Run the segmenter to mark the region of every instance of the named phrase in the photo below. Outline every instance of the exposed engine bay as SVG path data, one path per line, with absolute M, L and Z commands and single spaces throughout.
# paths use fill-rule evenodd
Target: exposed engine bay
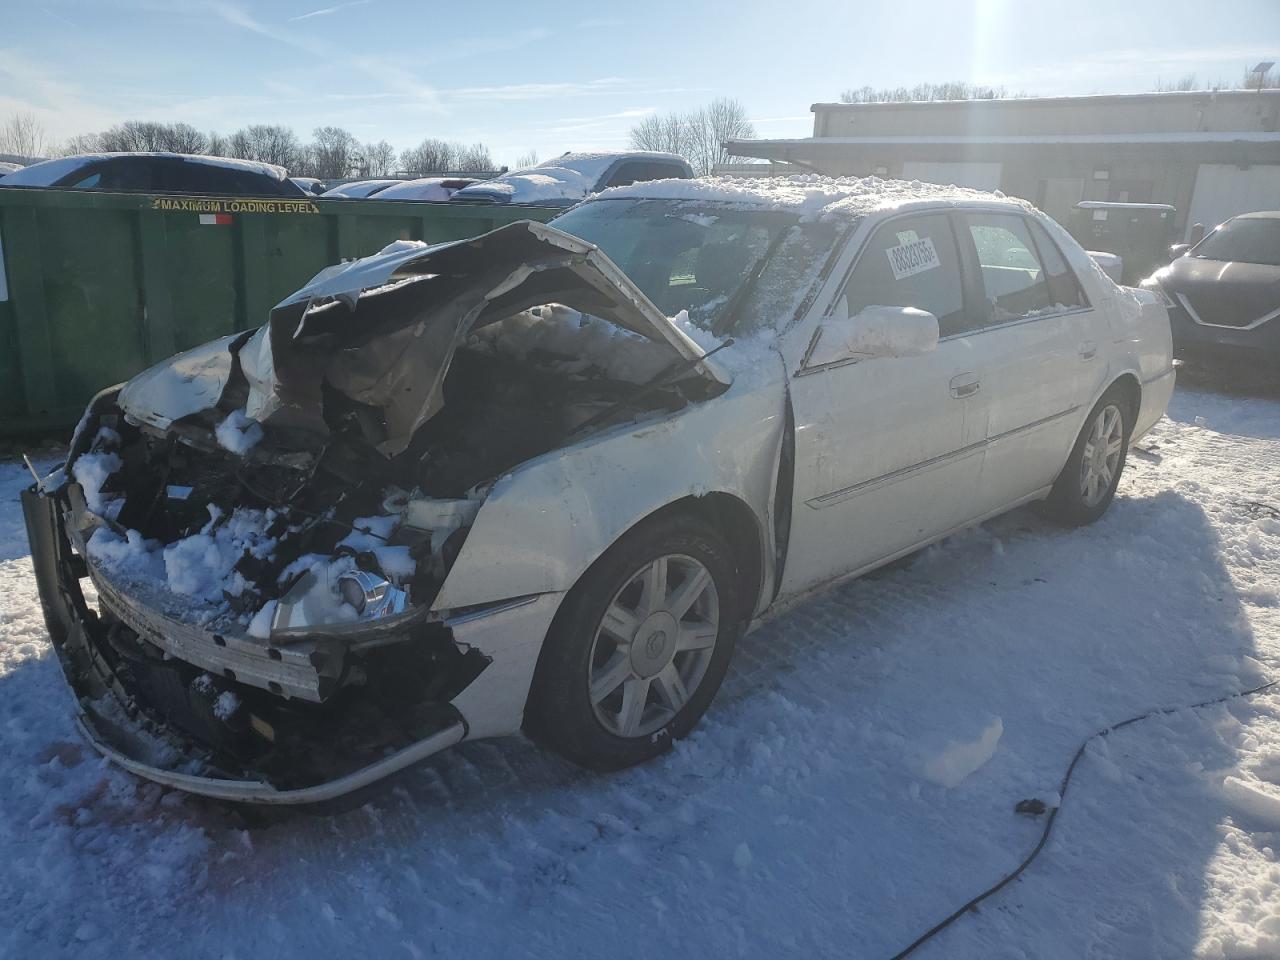
M 517 465 L 566 444 L 576 433 L 655 411 L 678 409 L 690 400 L 696 380 L 658 386 L 640 395 L 637 389 L 662 370 L 666 358 L 653 344 L 558 304 L 523 311 L 472 335 L 456 352 L 442 386 L 443 410 L 420 428 L 404 451 L 388 459 L 368 441 L 365 412 L 325 387 L 326 437 L 290 429 L 280 435 L 243 415 L 236 389 L 227 389 L 219 405 L 175 421 L 162 431 L 123 412 L 102 414 L 89 447 L 70 467 L 91 511 L 107 521 L 85 541 L 89 558 L 131 584 L 131 591 L 210 629 L 244 629 L 259 640 L 287 639 L 326 624 L 375 620 L 432 602 L 456 558 L 490 481 Z M 161 583 L 182 602 L 175 607 L 147 583 Z M 576 336 L 588 349 L 567 353 Z

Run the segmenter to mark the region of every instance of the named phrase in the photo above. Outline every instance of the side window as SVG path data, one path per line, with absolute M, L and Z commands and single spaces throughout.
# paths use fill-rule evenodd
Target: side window
M 148 158 L 124 157 L 106 161 L 97 167 L 95 173 L 69 185 L 80 187 L 93 187 L 106 190 L 133 191 L 148 191 L 152 189 L 151 163 Z
M 618 167 L 601 188 L 623 186 L 638 182 L 670 178 L 681 178 L 685 176 L 683 168 L 675 164 L 661 161 L 625 161 Z
M 1051 303 L 1044 272 L 1025 220 L 1018 215 L 977 213 L 964 216 L 975 247 L 987 304 L 985 323 L 991 325 L 1012 321 L 1050 309 Z
M 205 164 L 189 162 L 175 158 L 162 161 L 160 179 L 164 190 L 174 192 L 205 193 L 226 193 L 231 192 L 227 183 L 219 175 L 222 171 L 215 167 Z
M 95 169 L 95 172 L 82 176 L 78 179 L 61 184 L 68 187 L 86 189 L 89 188 L 96 188 L 100 186 L 101 176 L 101 172 Z
M 1040 223 L 1029 220 L 1035 245 L 1044 269 L 1051 302 L 1054 306 L 1073 307 L 1087 306 L 1088 303 L 1077 277 L 1064 258 L 1059 247 Z
M 879 228 L 862 252 L 845 290 L 850 317 L 871 305 L 913 307 L 934 313 L 938 320 L 940 337 L 965 333 L 966 326 L 959 254 L 948 217 L 944 214 L 928 214 L 892 220 Z

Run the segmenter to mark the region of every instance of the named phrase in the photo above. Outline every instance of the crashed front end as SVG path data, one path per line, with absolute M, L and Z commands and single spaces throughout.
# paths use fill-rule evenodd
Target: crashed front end
M 263 803 L 301 803 L 341 796 L 467 738 L 518 730 L 532 668 L 563 591 L 508 594 L 494 584 L 488 602 L 451 610 L 438 602 L 493 483 L 522 463 L 639 416 L 668 414 L 724 388 L 691 340 L 662 316 L 595 248 L 544 225 L 522 222 L 470 241 L 433 247 L 397 243 L 376 257 L 329 269 L 275 309 L 264 328 L 196 348 L 94 399 L 73 440 L 67 465 L 22 495 L 33 561 L 52 641 L 77 699 L 85 735 L 109 758 L 153 781 L 214 797 Z

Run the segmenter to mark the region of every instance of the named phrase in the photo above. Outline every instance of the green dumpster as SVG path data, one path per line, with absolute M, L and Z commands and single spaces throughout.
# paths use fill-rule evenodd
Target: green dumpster
M 520 219 L 547 221 L 562 210 L 439 202 L 171 196 L 16 188 L 0 190 L 0 437 L 60 429 L 75 423 L 89 398 L 101 388 L 123 380 L 174 353 L 225 334 L 260 325 L 274 305 L 330 263 L 371 254 L 398 238 L 434 242 L 472 237 Z

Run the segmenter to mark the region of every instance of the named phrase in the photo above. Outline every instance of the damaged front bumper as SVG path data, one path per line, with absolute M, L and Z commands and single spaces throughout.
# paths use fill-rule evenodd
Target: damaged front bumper
M 380 780 L 461 741 L 517 732 L 541 643 L 563 595 L 556 592 L 519 598 L 480 609 L 447 613 L 429 626 L 432 633 L 397 645 L 422 644 L 413 672 L 396 680 L 404 709 L 391 710 L 384 701 L 396 699 L 376 685 L 341 689 L 325 703 L 319 691 L 349 668 L 329 639 L 289 648 L 231 640 L 157 613 L 117 589 L 75 550 L 67 527 L 80 512 L 71 506 L 79 487 L 73 483 L 48 493 L 33 485 L 21 497 L 38 588 L 52 643 L 78 704 L 78 727 L 97 751 L 128 771 L 165 786 L 218 799 L 261 804 L 306 804 L 337 798 Z M 96 587 L 97 609 L 90 603 L 81 584 L 89 578 Z

